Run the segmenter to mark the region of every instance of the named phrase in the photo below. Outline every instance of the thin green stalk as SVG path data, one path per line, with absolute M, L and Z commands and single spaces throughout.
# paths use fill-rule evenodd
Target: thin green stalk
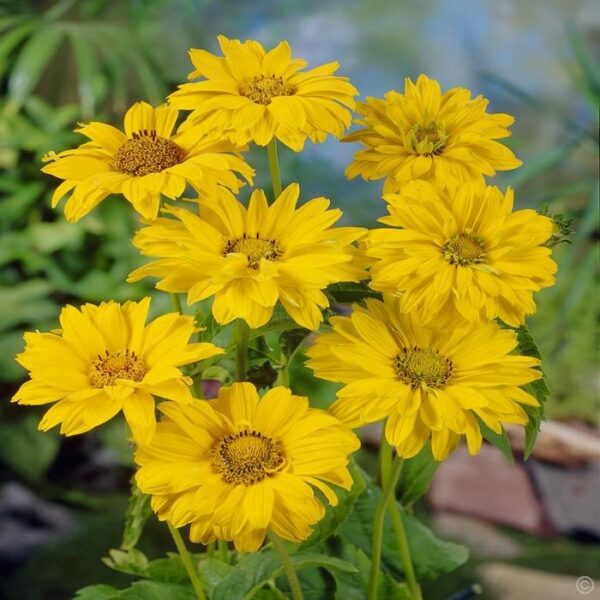
M 292 594 L 293 600 L 303 600 L 302 593 L 299 580 L 293 564 L 285 546 L 280 538 L 272 531 L 269 532 L 269 537 L 277 553 L 289 583 Z
M 183 313 L 180 297 L 179 294 L 175 293 L 171 293 L 170 295 L 172 300 L 173 305 L 176 311 L 180 313 L 180 314 L 184 314 Z
M 277 143 L 276 139 L 275 136 L 267 146 L 268 163 L 271 176 L 273 193 L 275 199 L 281 194 L 282 190 L 281 178 L 280 173 L 278 160 Z
M 413 600 L 422 600 L 422 595 L 421 590 L 416 578 L 410 551 L 407 535 L 397 502 L 391 502 L 388 508 L 392 521 L 393 528 L 400 553 L 400 557 L 406 582 L 411 594 Z
M 241 382 L 246 380 L 248 357 L 249 334 L 250 330 L 248 325 L 244 319 L 240 318 L 238 322 L 236 350 L 235 377 L 235 382 Z
M 383 494 L 380 500 L 375 513 L 373 532 L 373 540 L 372 563 L 368 596 L 368 600 L 377 600 L 379 578 L 379 574 L 381 566 L 381 560 L 383 536 L 384 520 L 389 502 L 393 499 L 396 486 L 402 469 L 403 461 L 400 457 L 396 456 L 393 463 L 390 475 L 383 490 Z
M 198 600 L 206 600 L 202 584 L 196 571 L 193 565 L 191 556 L 178 530 L 167 521 L 168 527 L 179 553 L 183 564 L 194 589 Z
M 385 487 L 391 470 L 392 462 L 392 448 L 388 442 L 385 434 L 386 422 L 383 422 L 382 427 L 379 450 L 378 457 L 378 471 L 380 479 L 380 484 L 383 489 Z
M 206 546 L 206 551 L 208 558 L 214 558 L 215 554 L 215 542 L 213 541 Z
M 225 540 L 218 540 L 218 556 L 220 560 L 228 564 L 229 562 L 229 551 L 227 543 Z

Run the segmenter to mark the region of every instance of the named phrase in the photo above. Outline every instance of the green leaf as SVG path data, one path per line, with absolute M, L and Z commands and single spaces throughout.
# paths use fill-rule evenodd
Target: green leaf
M 434 459 L 431 450 L 431 446 L 428 442 L 418 455 L 412 458 L 404 461 L 398 492 L 399 499 L 404 507 L 408 507 L 425 494 L 429 488 L 432 479 L 440 463 Z
M 349 469 L 353 479 L 353 487 L 348 491 L 336 487 L 336 493 L 338 498 L 338 502 L 337 506 L 333 507 L 326 504 L 326 513 L 324 518 L 316 525 L 312 534 L 306 541 L 302 542 L 298 548 L 299 551 L 309 548 L 325 540 L 335 534 L 348 517 L 357 498 L 363 493 L 366 488 L 366 483 L 361 471 L 353 462 Z
M 433 580 L 444 574 L 451 572 L 466 562 L 469 551 L 463 546 L 438 539 L 431 530 L 413 516 L 408 514 L 401 508 L 402 517 L 407 534 L 416 575 L 418 580 L 426 579 Z M 369 477 L 367 479 L 367 488 L 357 500 L 346 522 L 341 528 L 339 533 L 343 540 L 361 549 L 370 557 L 372 549 L 373 529 L 373 518 L 382 492 Z M 390 518 L 386 515 L 383 540 L 383 565 L 394 573 L 403 573 L 399 553 Z
M 333 297 L 336 302 L 343 303 L 347 303 L 358 302 L 367 298 L 373 298 L 382 299 L 382 293 L 371 289 L 364 281 L 359 283 L 340 283 L 332 284 L 327 287 L 326 292 L 329 296 Z
M 505 430 L 502 431 L 502 434 L 498 434 L 491 429 L 475 414 L 479 424 L 480 429 L 484 439 L 485 439 L 491 444 L 500 450 L 510 464 L 514 464 L 515 461 L 510 440 Z
M 176 584 L 151 581 L 140 581 L 132 584 L 130 588 L 121 592 L 118 598 L 121 600 L 197 600 L 197 596 L 191 585 Z
M 198 569 L 200 577 L 206 592 L 212 596 L 212 592 L 216 586 L 229 576 L 234 571 L 234 567 L 218 559 L 208 558 L 199 562 Z
M 146 576 L 153 580 L 168 583 L 186 583 L 190 580 L 180 556 L 174 553 L 167 553 L 169 557 L 153 560 L 149 562 L 146 571 Z
M 55 431 L 40 433 L 38 429 L 39 414 L 25 413 L 17 420 L 0 421 L 0 459 L 24 478 L 35 481 L 41 479 L 57 455 L 60 445 L 60 438 Z
M 120 549 L 129 550 L 135 547 L 138 542 L 146 522 L 153 512 L 150 505 L 150 496 L 143 494 L 139 489 L 135 483 L 135 479 L 132 477 L 131 486 L 131 493 L 129 497 L 128 506 L 126 513 L 123 537 Z
M 63 30 L 58 26 L 53 25 L 41 29 L 32 36 L 23 47 L 16 60 L 8 81 L 8 101 L 5 111 L 9 114 L 15 114 L 40 81 L 44 70 L 54 55 L 64 36 Z
M 544 407 L 550 392 L 545 382 L 544 376 L 542 378 L 523 386 L 524 390 L 534 396 L 540 404 L 540 408 L 523 405 L 523 407 L 529 416 L 529 420 L 525 428 L 525 440 L 524 457 L 526 461 L 533 450 L 541 422 L 545 418 L 544 413 Z M 518 342 L 518 350 L 520 354 L 541 359 L 541 354 L 533 338 L 525 326 L 522 326 L 516 330 Z
M 119 590 L 111 586 L 102 584 L 92 585 L 84 587 L 77 591 L 73 600 L 116 600 L 121 597 Z
M 149 562 L 145 554 L 136 548 L 132 548 L 125 550 L 113 549 L 109 550 L 109 557 L 104 557 L 101 559 L 104 564 L 110 568 L 117 571 L 128 574 L 142 576 L 146 576 L 148 569 Z

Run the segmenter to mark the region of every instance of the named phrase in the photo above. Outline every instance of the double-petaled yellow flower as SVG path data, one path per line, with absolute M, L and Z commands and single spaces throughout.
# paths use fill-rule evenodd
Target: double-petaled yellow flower
M 187 343 L 196 330 L 192 317 L 174 313 L 166 314 L 145 325 L 151 298 L 146 298 L 140 302 L 127 302 L 122 305 L 112 301 L 98 305 L 85 304 L 79 310 L 71 306 L 64 307 L 60 316 L 61 329 L 51 333 L 30 332 L 25 334 L 26 347 L 16 360 L 30 372 L 30 380 L 22 385 L 11 400 L 26 405 L 54 404 L 45 414 L 38 427 L 45 431 L 61 423 L 61 432 L 68 436 L 83 433 L 104 423 L 122 411 L 138 444 L 150 442 L 156 426 L 154 396 L 182 402 L 192 402 L 192 397 L 188 385 L 192 381 L 183 375 L 179 367 L 224 352 L 210 343 Z
M 494 323 L 479 325 L 457 320 L 449 328 L 423 327 L 420 312 L 405 314 L 398 309 L 399 300 L 387 296 L 384 302 L 368 299 L 365 308 L 355 305 L 351 317 L 335 317 L 330 320 L 335 332 L 318 336 L 315 345 L 309 349 L 309 365 L 318 377 L 344 384 L 330 410 L 340 420 L 352 427 L 387 419 L 385 431 L 387 440 L 396 448 L 400 456 L 409 458 L 417 454 L 430 438 L 434 457 L 438 460 L 444 460 L 464 435 L 471 455 L 479 451 L 483 439 L 478 419 L 500 435 L 503 423 L 527 424 L 529 418 L 521 405 L 539 406 L 538 401 L 520 387 L 540 378 L 539 359 L 512 354 L 518 344 L 515 331 L 500 328 Z
M 510 188 L 504 195 L 498 188 L 475 183 L 463 185 L 442 190 L 424 181 L 417 181 L 404 186 L 402 194 L 385 195 L 390 215 L 379 220 L 398 228 L 373 230 L 365 243 L 367 256 L 377 261 L 371 267 L 371 287 L 381 291 L 401 294 L 403 299 L 400 307 L 403 312 L 421 311 L 424 322 L 439 324 L 450 321 L 458 314 L 470 321 L 484 322 L 500 317 L 505 323 L 515 326 L 522 324 L 526 316 L 535 312 L 534 292 L 554 284 L 557 266 L 551 257 L 551 250 L 543 245 L 552 235 L 553 225 L 550 219 L 531 210 L 513 210 L 513 193 Z
M 483 176 L 494 176 L 498 170 L 515 169 L 523 163 L 506 146 L 496 140 L 510 136 L 508 127 L 515 121 L 512 116 L 504 114 L 491 114 L 486 112 L 488 100 L 480 96 L 472 99 L 470 91 L 464 88 L 453 88 L 442 94 L 439 83 L 421 74 L 415 84 L 407 77 L 404 93 L 389 90 L 384 99 L 368 98 L 366 102 L 358 104 L 357 111 L 362 117 L 356 122 L 364 127 L 346 137 L 343 141 L 358 141 L 366 147 L 356 153 L 354 161 L 347 167 L 346 174 L 350 179 L 360 175 L 369 181 L 385 178 L 384 192 L 396 192 L 407 182 L 419 178 L 429 180 L 444 186 L 450 181 L 462 182 L 475 181 L 483 182 Z
M 162 106 L 155 108 L 144 102 L 137 102 L 127 112 L 124 119 L 124 132 L 108 124 L 93 121 L 75 130 L 91 140 L 74 149 L 47 155 L 46 160 L 50 162 L 41 171 L 64 180 L 52 195 L 52 207 L 56 206 L 64 196 L 72 192 L 65 206 L 65 215 L 68 221 L 77 222 L 110 194 L 122 194 L 144 218 L 155 219 L 158 213 L 161 194 L 173 200 L 182 195 L 188 184 L 200 192 L 212 192 L 217 185 L 223 185 L 237 192 L 242 183 L 235 174 L 238 173 L 251 183 L 254 172 L 241 157 L 235 154 L 236 148 L 230 142 L 207 135 L 195 127 L 180 128 L 173 134 L 179 112 L 172 107 Z
M 145 493 L 152 495 L 151 505 L 161 520 L 167 520 L 176 527 L 191 524 L 190 539 L 205 544 L 217 539 L 232 540 L 239 551 L 257 551 L 269 530 L 288 540 L 301 541 L 310 535 L 312 526 L 324 516 L 325 510 L 314 489 L 319 490 L 333 506 L 338 503 L 332 484 L 348 490 L 353 481 L 347 468 L 349 455 L 361 445 L 355 435 L 335 418 L 324 411 L 309 407 L 307 398 L 294 396 L 289 389 L 282 387 L 273 388 L 260 399 L 252 383 L 239 383 L 220 390 L 218 399 L 209 402 L 199 401 L 190 404 L 162 403 L 159 408 L 163 415 L 151 445 L 139 448 L 134 458 L 140 467 L 136 476 L 137 485 Z
M 322 320 L 321 309 L 330 304 L 323 291 L 329 284 L 342 281 L 358 281 L 367 276 L 355 258 L 356 249 L 351 244 L 365 233 L 361 228 L 335 228 L 331 226 L 343 215 L 339 209 L 328 210 L 330 200 L 323 198 L 312 199 L 297 209 L 299 186 L 291 183 L 270 207 L 262 190 L 254 190 L 247 209 L 233 196 L 225 191 L 199 199 L 200 217 L 179 207 L 168 210 L 176 219 L 160 218 L 136 234 L 134 244 L 145 254 L 159 259 L 134 271 L 128 281 L 136 281 L 147 276 L 159 277 L 158 289 L 176 293 L 187 292 L 189 305 L 214 295 L 212 311 L 217 322 L 228 323 L 237 318 L 243 319 L 254 329 L 268 322 L 278 301 L 297 324 L 310 329 L 317 329 Z
M 333 76 L 339 67 L 337 61 L 306 71 L 302 70 L 308 65 L 305 60 L 293 58 L 289 44 L 285 41 L 267 52 L 258 41 L 250 40 L 243 42 L 218 36 L 223 57 L 216 56 L 204 50 L 192 49 L 189 54 L 196 69 L 189 75 L 190 79 L 202 77 L 202 81 L 181 85 L 179 90 L 169 97 L 169 103 L 178 108 L 192 111 L 191 120 L 221 136 L 229 135 L 236 144 L 242 145 L 252 141 L 265 147 L 274 137 L 295 151 L 301 151 L 307 138 L 315 142 L 323 142 L 328 134 L 340 138 L 351 122 L 351 110 L 355 107 L 354 97 L 359 93 L 345 77 Z

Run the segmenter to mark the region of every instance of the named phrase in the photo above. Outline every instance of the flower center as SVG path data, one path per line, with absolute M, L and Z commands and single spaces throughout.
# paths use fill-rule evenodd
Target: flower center
M 231 253 L 237 253 L 246 254 L 248 261 L 248 267 L 257 270 L 260 265 L 261 259 L 272 261 L 276 261 L 283 255 L 283 251 L 276 240 L 272 239 L 261 239 L 258 233 L 256 238 L 249 238 L 243 233 L 243 237 L 227 241 L 222 255 L 227 255 Z
M 441 154 L 448 140 L 448 136 L 443 127 L 433 121 L 426 125 L 416 124 L 404 135 L 404 145 L 407 150 L 416 154 L 428 156 Z
M 409 385 L 414 389 L 421 387 L 426 388 L 440 388 L 446 383 L 452 374 L 453 365 L 451 360 L 439 354 L 439 352 L 430 348 L 422 349 L 416 346 L 411 349 L 403 349 L 395 358 L 395 367 L 398 377 L 405 383 Z
M 464 266 L 482 263 L 486 261 L 485 241 L 480 236 L 470 233 L 463 233 L 455 236 L 447 241 L 442 248 L 443 256 L 450 264 Z
M 222 476 L 227 483 L 238 485 L 242 484 L 249 486 L 262 480 L 269 475 L 279 470 L 284 464 L 285 460 L 279 443 L 253 430 L 246 430 L 239 433 L 226 436 L 217 442 L 210 450 L 210 463 Z
M 131 175 L 140 176 L 160 172 L 181 162 L 185 156 L 185 151 L 171 140 L 158 136 L 155 131 L 142 130 L 141 132 L 134 133 L 132 139 L 128 139 L 117 151 L 114 156 L 111 165 L 117 171 Z
M 99 388 L 115 385 L 116 380 L 123 379 L 139 382 L 144 378 L 146 371 L 146 367 L 140 358 L 135 352 L 128 350 L 110 353 L 107 349 L 104 355 L 98 355 L 98 358 L 93 362 L 89 375 L 89 381 L 92 387 Z
M 240 94 L 247 97 L 255 103 L 263 105 L 271 104 L 272 98 L 282 96 L 290 96 L 296 94 L 296 88 L 284 82 L 283 77 L 269 76 L 260 75 L 262 76 L 256 76 L 249 81 L 241 85 L 240 90 Z

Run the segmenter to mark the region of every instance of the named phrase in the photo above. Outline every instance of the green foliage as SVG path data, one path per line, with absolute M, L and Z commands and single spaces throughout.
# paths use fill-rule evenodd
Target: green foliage
M 546 246 L 553 247 L 562 243 L 570 244 L 573 242 L 569 239 L 573 231 L 573 226 L 574 218 L 561 213 L 554 214 L 551 212 L 548 204 L 544 203 L 538 211 L 541 215 L 546 216 L 552 220 L 554 229 L 551 238 L 546 242 Z
M 427 443 L 421 451 L 414 457 L 409 459 L 405 459 L 402 470 L 402 474 L 397 492 L 399 500 L 404 507 L 408 508 L 426 493 L 440 463 L 434 459 L 431 449 L 430 443 Z
M 145 523 L 152 514 L 152 510 L 150 504 L 150 496 L 143 494 L 139 489 L 135 483 L 135 479 L 132 477 L 131 486 L 131 493 L 129 498 L 122 541 L 120 549 L 127 550 L 133 549 L 137 544 L 143 531 Z

